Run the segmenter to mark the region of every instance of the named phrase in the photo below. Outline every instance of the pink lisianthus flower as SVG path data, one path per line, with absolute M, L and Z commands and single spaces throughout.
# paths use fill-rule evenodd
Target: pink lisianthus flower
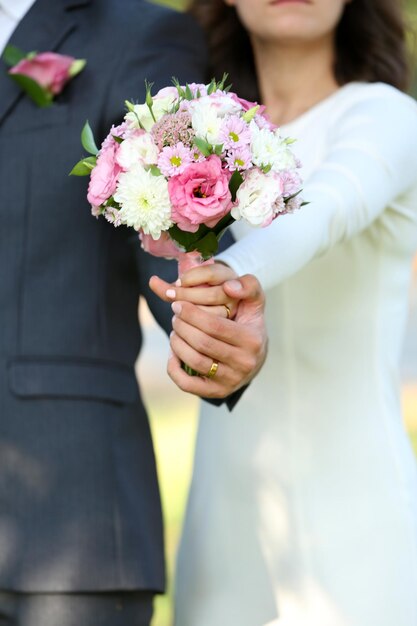
M 167 232 L 162 232 L 160 237 L 156 241 L 151 235 L 140 232 L 139 236 L 143 250 L 157 257 L 178 259 L 182 251 L 178 248 L 170 237 Z
M 116 190 L 117 180 L 122 169 L 117 162 L 117 154 L 120 146 L 114 139 L 106 148 L 101 150 L 96 165 L 91 173 L 87 197 L 90 204 L 97 207 L 101 205 L 113 195 Z
M 169 177 L 175 176 L 183 173 L 186 168 L 193 160 L 193 152 L 181 142 L 172 147 L 170 146 L 163 148 L 158 158 L 158 166 L 164 176 Z
M 171 178 L 168 182 L 168 188 L 172 206 L 172 219 L 183 231 L 196 232 L 200 224 L 204 223 L 209 227 L 214 227 L 217 223 L 231 208 L 231 194 L 229 188 L 230 172 L 222 169 L 221 159 L 217 155 L 212 155 L 202 162 L 189 165 L 181 175 Z
M 251 144 L 251 132 L 248 124 L 241 118 L 237 115 L 233 115 L 225 119 L 225 120 L 221 127 L 219 138 L 225 149 L 233 149 Z
M 234 150 L 230 150 L 227 155 L 225 159 L 230 171 L 240 170 L 246 170 L 252 167 L 251 154 L 250 148 L 247 146 L 243 146 Z
M 65 85 L 71 78 L 71 68 L 76 60 L 74 57 L 59 54 L 52 52 L 44 52 L 22 60 L 16 65 L 9 70 L 9 74 L 18 74 L 27 76 L 36 82 L 47 91 L 54 95 L 58 95 L 63 89 Z

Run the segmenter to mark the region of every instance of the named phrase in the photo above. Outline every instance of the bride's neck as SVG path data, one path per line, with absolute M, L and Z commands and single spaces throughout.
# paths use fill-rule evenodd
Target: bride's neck
M 278 45 L 274 42 L 252 40 L 262 103 L 266 105 L 269 115 L 274 123 L 281 125 L 291 121 L 338 89 L 338 85 L 333 73 L 334 58 L 333 41 L 312 42 L 301 45 Z

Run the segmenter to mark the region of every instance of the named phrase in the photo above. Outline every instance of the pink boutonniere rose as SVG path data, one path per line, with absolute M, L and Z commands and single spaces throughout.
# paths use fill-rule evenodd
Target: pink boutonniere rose
M 3 59 L 10 68 L 9 74 L 36 104 L 41 107 L 49 106 L 55 97 L 61 93 L 67 83 L 84 69 L 86 61 L 82 59 L 76 59 L 71 56 L 50 52 L 32 53 L 26 54 L 12 46 L 7 46 L 3 55 Z

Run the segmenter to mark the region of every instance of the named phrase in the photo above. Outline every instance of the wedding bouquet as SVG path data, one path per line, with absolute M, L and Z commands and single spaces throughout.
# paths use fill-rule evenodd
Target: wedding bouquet
M 125 225 L 133 228 L 139 233 L 143 248 L 153 255 L 180 259 L 180 273 L 189 267 L 212 260 L 218 249 L 218 243 L 225 229 L 241 218 L 254 227 L 265 227 L 278 217 L 297 209 L 303 204 L 300 198 L 301 180 L 298 170 L 300 164 L 289 147 L 294 140 L 282 137 L 278 128 L 269 121 L 263 106 L 242 99 L 225 87 L 226 75 L 221 82 L 212 81 L 209 85 L 189 84 L 182 86 L 174 78 L 172 86 L 162 89 L 155 95 L 151 96 L 151 85 L 146 84 L 146 102 L 141 104 L 126 102 L 127 112 L 121 125 L 112 127 L 99 151 L 96 147 L 91 129 L 87 123 L 82 132 L 82 145 L 92 155 L 78 162 L 70 174 L 77 175 L 90 175 L 88 197 L 94 216 L 102 215 L 115 226 Z

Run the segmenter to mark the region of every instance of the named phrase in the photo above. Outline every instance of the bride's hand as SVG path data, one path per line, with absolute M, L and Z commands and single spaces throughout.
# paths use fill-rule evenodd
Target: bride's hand
M 180 280 L 173 284 L 168 283 L 156 276 L 152 277 L 149 284 L 153 292 L 164 301 L 169 302 L 179 301 L 192 303 L 212 314 L 222 317 L 234 318 L 239 304 L 239 299 L 234 299 L 225 293 L 223 286 L 224 282 L 238 278 L 236 274 L 230 267 L 222 263 L 214 263 L 193 268 L 182 275 Z

